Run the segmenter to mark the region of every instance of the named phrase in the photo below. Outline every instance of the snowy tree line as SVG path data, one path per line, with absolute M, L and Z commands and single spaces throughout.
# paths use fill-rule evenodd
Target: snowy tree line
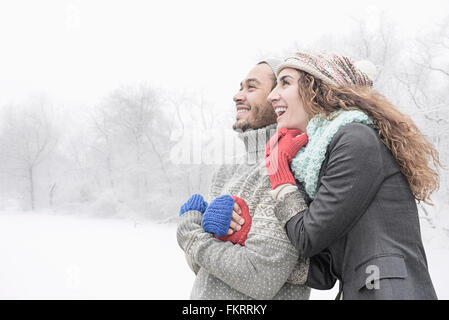
M 31 210 L 50 209 L 60 212 L 74 213 L 83 212 L 95 215 L 128 217 L 134 219 L 150 218 L 160 221 L 175 219 L 181 204 L 193 193 L 206 193 L 216 164 L 186 163 L 173 163 L 169 156 L 179 138 L 195 128 L 229 130 L 219 118 L 226 116 L 209 103 L 200 95 L 190 93 L 164 92 L 147 85 L 135 87 L 121 87 L 110 93 L 98 105 L 81 107 L 76 111 L 83 116 L 72 117 L 45 97 L 31 98 L 27 101 L 2 106 L 0 133 L 0 210 L 12 209 Z M 439 151 L 443 164 L 448 165 L 449 153 L 449 119 L 449 17 L 417 35 L 408 38 L 398 33 L 393 23 L 382 15 L 371 21 L 354 21 L 353 32 L 342 36 L 324 36 L 309 44 L 301 43 L 300 38 L 291 48 L 275 53 L 281 56 L 300 48 L 323 49 L 345 53 L 357 59 L 368 59 L 378 67 L 374 87 L 385 95 L 406 114 L 410 115 Z M 449 227 L 444 210 L 449 203 L 447 197 L 449 190 L 448 171 L 441 171 L 441 190 L 433 197 L 435 206 L 420 205 L 421 215 L 433 225 L 444 224 Z M 212 146 L 216 141 L 212 139 L 201 143 Z
M 79 213 L 83 212 L 95 215 L 129 217 L 135 219 L 147 217 L 159 220 L 167 219 L 179 210 L 178 201 L 193 192 L 205 192 L 206 180 L 210 180 L 208 166 L 199 165 L 173 165 L 168 157 L 175 142 L 170 137 L 176 126 L 183 125 L 172 116 L 187 107 L 192 111 L 199 104 L 194 98 L 161 94 L 148 86 L 143 85 L 138 87 L 121 87 L 110 94 L 97 106 L 85 109 L 82 117 L 71 117 L 43 98 L 33 99 L 27 103 L 3 106 L 2 111 L 2 125 L 0 130 L 1 166 L 1 209 L 37 210 L 50 208 L 58 212 Z

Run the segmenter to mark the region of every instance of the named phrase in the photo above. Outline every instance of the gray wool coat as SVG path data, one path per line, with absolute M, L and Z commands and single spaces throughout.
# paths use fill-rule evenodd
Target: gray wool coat
M 286 225 L 287 235 L 293 244 L 304 258 L 310 258 L 310 267 L 306 285 L 318 289 L 331 289 L 338 279 L 341 285 L 338 298 L 351 299 L 438 299 L 429 274 L 426 256 L 421 237 L 419 220 L 416 203 L 408 183 L 398 166 L 392 154 L 382 142 L 374 129 L 359 123 L 352 123 L 344 126 L 337 132 L 328 147 L 325 159 L 321 168 L 317 193 L 309 207 L 290 218 L 278 217 L 281 221 L 288 221 Z M 299 197 L 293 192 L 285 195 L 283 202 L 295 201 Z

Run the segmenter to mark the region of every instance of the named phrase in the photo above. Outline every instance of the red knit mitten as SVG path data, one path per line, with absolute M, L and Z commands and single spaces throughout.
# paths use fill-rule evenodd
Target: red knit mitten
M 294 129 L 280 128 L 270 139 L 267 144 L 265 157 L 267 173 L 271 182 L 273 190 L 280 185 L 285 184 L 290 184 L 297 185 L 293 176 L 290 170 L 289 165 L 300 149 L 307 144 L 308 138 L 306 134 L 299 130 Z
M 252 220 L 247 206 L 243 199 L 235 196 L 231 196 L 239 206 L 241 210 L 241 216 L 245 221 L 240 230 L 236 231 L 230 235 L 226 235 L 218 237 L 219 236 L 213 235 L 217 238 L 223 241 L 230 241 L 236 244 L 244 245 L 247 239 L 247 235 L 250 229 Z

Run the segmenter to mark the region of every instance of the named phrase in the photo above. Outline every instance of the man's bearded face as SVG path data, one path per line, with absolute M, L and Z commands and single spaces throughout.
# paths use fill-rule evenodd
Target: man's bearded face
M 233 99 L 236 105 L 237 114 L 236 117 L 236 121 L 233 126 L 233 130 L 238 130 L 245 131 L 249 129 L 257 129 L 276 123 L 276 115 L 270 102 L 266 100 L 273 86 L 273 70 L 265 63 L 255 66 L 248 74 L 246 78 L 241 82 L 239 92 L 235 95 Z

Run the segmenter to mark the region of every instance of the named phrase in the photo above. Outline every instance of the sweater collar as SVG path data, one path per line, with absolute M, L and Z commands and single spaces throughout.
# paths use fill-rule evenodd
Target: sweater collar
M 277 130 L 277 123 L 258 129 L 249 129 L 245 131 L 238 134 L 239 138 L 244 142 L 247 155 L 250 160 L 258 161 L 265 158 L 265 153 L 266 145 L 271 137 Z

